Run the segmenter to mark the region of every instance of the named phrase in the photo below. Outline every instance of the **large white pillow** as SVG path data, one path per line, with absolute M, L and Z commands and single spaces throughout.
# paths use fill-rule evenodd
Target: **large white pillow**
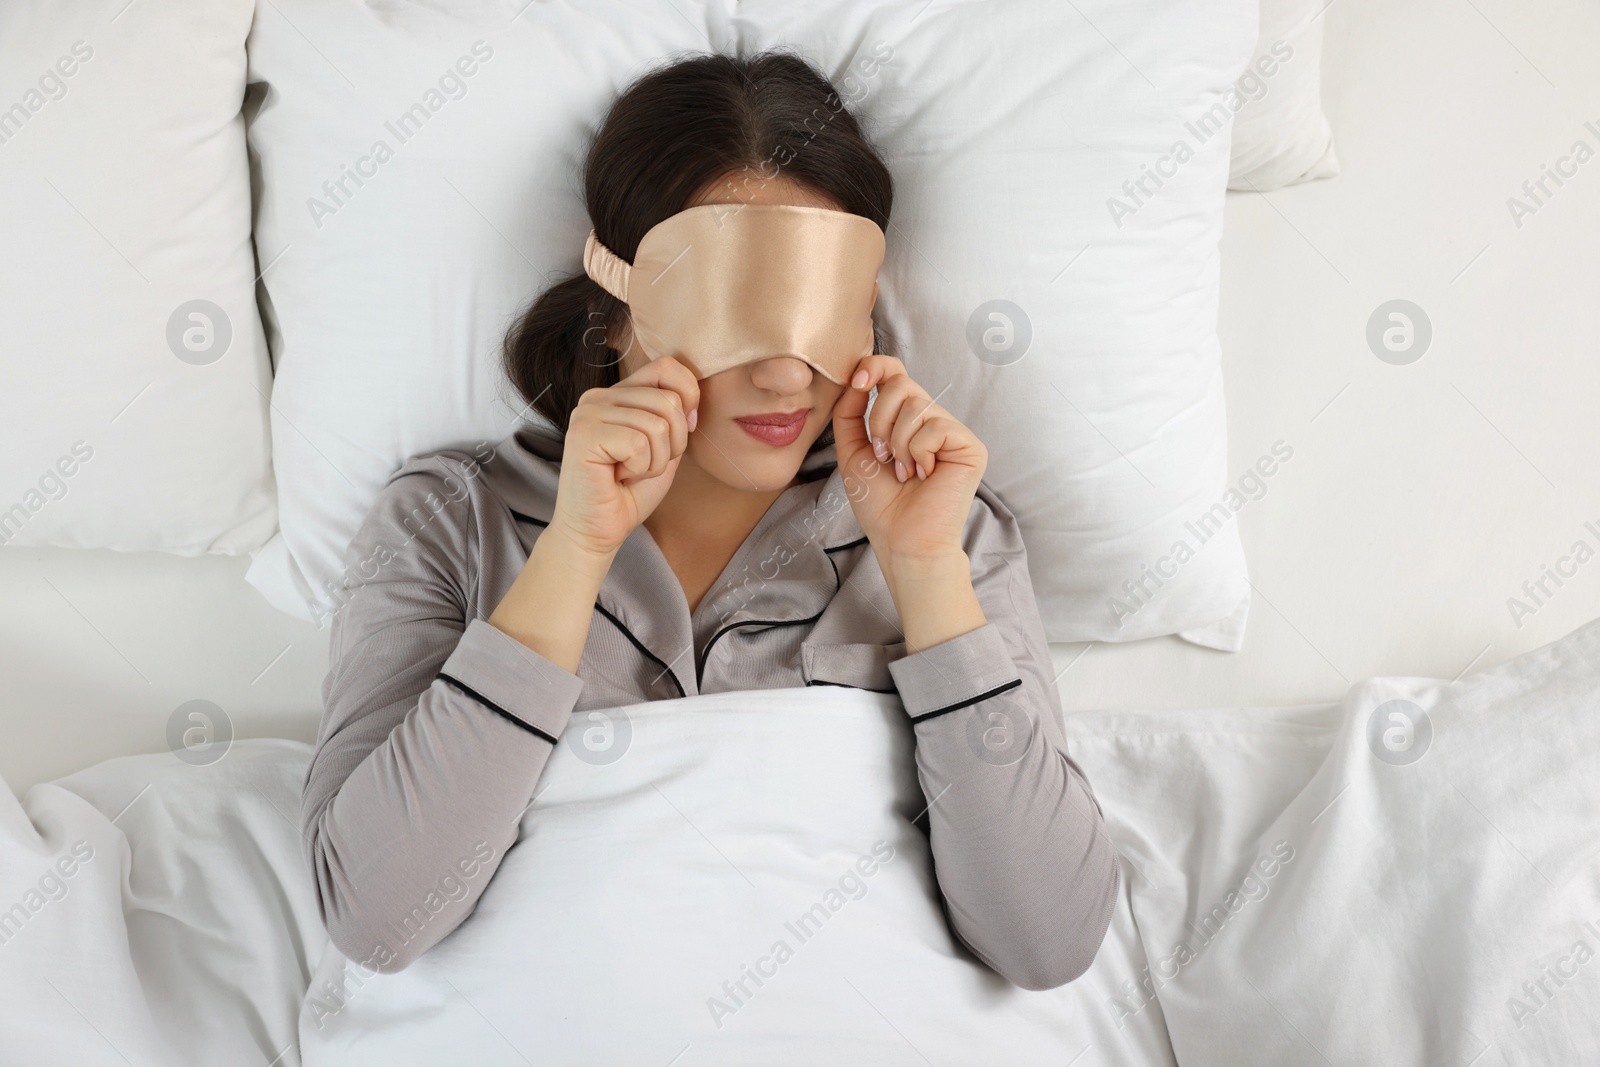
M 1322 0 L 1260 0 L 1260 34 L 1249 66 L 1236 84 L 1237 95 L 1229 103 L 1237 112 L 1234 122 L 1229 188 L 1246 191 L 1267 191 L 1287 185 L 1340 174 L 1341 167 L 1334 149 L 1331 129 L 1320 103 L 1323 15 L 1332 4 Z
M 256 306 L 247 161 L 241 107 L 252 0 L 6 0 L 0 11 L 0 381 L 0 543 L 241 554 L 262 546 L 276 525 L 266 412 L 271 372 Z
M 1249 57 L 1257 25 L 1251 0 L 1062 4 L 1047 0 L 976 3 L 740 3 L 737 15 L 663 2 L 592 2 L 579 7 L 479 0 L 449 8 L 278 0 L 259 9 L 250 44 L 251 77 L 270 87 L 249 131 L 263 178 L 256 237 L 281 338 L 273 415 L 283 534 L 257 558 L 248 577 L 279 607 L 310 618 L 326 614 L 347 542 L 391 472 L 413 453 L 504 437 L 522 407 L 496 369 L 505 326 L 553 274 L 578 271 L 587 221 L 578 189 L 586 141 L 622 87 L 672 53 L 795 46 L 834 80 L 885 154 L 898 186 L 878 309 L 913 374 L 990 446 L 989 483 L 1021 518 L 1049 639 L 1118 641 L 1176 632 L 1214 648 L 1238 648 L 1250 593 L 1232 515 L 1245 498 L 1228 492 L 1223 395 L 1215 324 L 1228 124 L 1169 159 L 1186 126 L 1224 98 Z M 401 140 L 394 120 L 420 103 L 429 117 Z

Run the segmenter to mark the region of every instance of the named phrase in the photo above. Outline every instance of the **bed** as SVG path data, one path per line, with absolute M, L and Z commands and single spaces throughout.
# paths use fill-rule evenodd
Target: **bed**
M 1237 652 L 1168 636 L 1053 643 L 1073 751 L 1099 791 L 1125 864 L 1125 897 L 1094 970 L 1061 992 L 995 990 L 937 927 L 906 921 L 874 956 L 870 936 L 900 906 L 926 909 L 930 883 L 907 822 L 905 782 L 867 771 L 904 745 L 872 694 L 789 694 L 774 737 L 819 714 L 860 733 L 864 762 L 840 784 L 860 821 L 814 826 L 815 866 L 771 866 L 778 899 L 800 911 L 877 839 L 894 843 L 896 857 L 836 919 L 859 936 L 815 945 L 746 1005 L 720 995 L 788 912 L 746 908 L 742 882 L 654 789 L 630 812 L 639 830 L 675 825 L 662 876 L 704 878 L 697 901 L 726 920 L 693 952 L 611 983 L 565 985 L 526 967 L 509 1002 L 447 954 L 428 972 L 377 982 L 327 950 L 293 831 L 300 779 L 319 716 L 327 631 L 276 610 L 245 582 L 248 558 L 38 545 L 0 551 L 6 693 L 1 908 L 25 908 L 0 950 L 7 1055 L 21 1062 L 390 1063 L 438 1038 L 476 1061 L 515 1063 L 562 1051 L 570 1062 L 813 1062 L 824 1053 L 794 1021 L 827 1017 L 879 1062 L 1360 1063 L 1576 1063 L 1600 1060 L 1596 794 L 1579 756 L 1593 750 L 1600 581 L 1600 483 L 1589 458 L 1599 453 L 1594 250 L 1573 237 L 1600 224 L 1600 193 L 1586 167 L 1535 202 L 1524 189 L 1587 140 L 1600 85 L 1589 57 L 1600 30 L 1592 11 L 1343 0 L 1324 13 L 1323 106 L 1338 136 L 1339 177 L 1226 196 L 1217 325 L 1227 413 L 1225 484 L 1233 486 L 1279 443 L 1293 452 L 1237 512 L 1251 607 Z M 600 943 L 579 935 L 604 924 L 599 898 L 542 927 L 512 910 L 458 951 L 490 954 L 546 936 L 614 963 L 627 958 L 629 919 Z M 635 708 L 663 732 L 659 761 L 629 764 L 635 793 L 652 781 L 681 806 L 705 800 L 689 767 L 697 718 L 747 708 Z M 572 760 L 552 764 L 550 801 L 526 817 L 571 830 L 565 854 L 605 882 L 606 858 L 579 850 L 585 799 L 617 796 Z M 1369 340 L 1369 325 L 1397 299 L 1424 309 L 1432 337 L 1420 359 L 1387 362 Z M 262 458 L 245 462 L 231 517 L 195 541 L 260 540 Z M 681 978 L 685 995 L 618 1029 L 600 1022 Z M 685 806 L 706 837 L 759 850 L 753 831 Z M 514 1005 L 531 999 L 593 1024 L 552 1033 Z M 174 758 L 194 729 L 227 758 L 190 765 Z M 1414 748 L 1423 723 L 1431 740 L 1413 763 L 1389 761 Z M 734 1009 L 717 1028 L 708 999 Z M 0 168 L 32 178 L 14 152 Z M 249 398 L 248 374 L 227 387 Z

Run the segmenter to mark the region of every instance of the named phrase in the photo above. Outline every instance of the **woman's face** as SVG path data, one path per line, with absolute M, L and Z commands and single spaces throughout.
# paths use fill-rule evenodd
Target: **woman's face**
M 772 491 L 790 486 L 809 448 L 830 423 L 832 411 L 844 388 L 816 373 L 806 362 L 794 356 L 776 356 L 731 368 L 701 380 L 697 426 L 688 439 L 686 459 L 729 487 L 750 491 Z M 774 204 L 821 207 L 842 210 L 839 204 L 780 175 L 769 179 L 741 172 L 720 178 L 704 186 L 685 207 L 722 203 Z M 632 345 L 632 329 L 625 325 L 611 346 L 624 353 L 621 374 L 624 378 L 646 365 L 650 359 Z M 763 427 L 758 422 L 794 414 L 789 424 Z

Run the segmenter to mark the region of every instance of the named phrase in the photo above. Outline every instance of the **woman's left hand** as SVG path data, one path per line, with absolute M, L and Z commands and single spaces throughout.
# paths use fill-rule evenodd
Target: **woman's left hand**
M 920 566 L 946 562 L 963 552 L 963 530 L 987 462 L 987 450 L 969 429 L 932 400 L 927 391 L 911 379 L 900 359 L 885 354 L 863 356 L 832 413 L 837 462 L 850 490 L 852 476 L 866 486 L 864 491 L 849 492 L 853 510 L 886 570 L 893 565 Z M 869 392 L 875 385 L 879 391 L 864 426 Z M 881 442 L 881 451 L 875 451 L 872 438 Z

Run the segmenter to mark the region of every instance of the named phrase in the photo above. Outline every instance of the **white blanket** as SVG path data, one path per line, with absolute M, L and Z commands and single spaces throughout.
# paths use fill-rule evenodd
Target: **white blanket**
M 220 762 L 193 766 L 168 753 L 118 758 L 29 790 L 22 805 L 7 789 L 0 797 L 0 1063 L 8 1067 L 161 1067 L 293 1064 L 296 1017 L 313 967 L 327 944 L 297 836 L 299 786 L 312 750 L 298 741 L 236 741 Z
M 836 686 L 705 695 L 622 708 L 611 726 L 577 717 L 549 763 L 520 834 L 469 920 L 402 973 L 376 976 L 330 953 L 319 968 L 300 1025 L 306 1067 L 371 1065 L 674 1064 L 1002 1064 L 1059 1067 L 1083 1053 L 1077 1065 L 1172 1063 L 1158 1010 L 1120 1029 L 1102 1005 L 1146 965 L 1125 899 L 1094 967 L 1070 986 L 1037 993 L 1010 986 L 957 947 L 939 909 L 927 841 L 911 821 L 927 804 L 914 778 L 910 727 L 896 697 Z M 607 729 L 626 752 L 613 762 L 587 763 L 574 746 L 586 730 Z
M 1375 679 L 1354 685 L 1340 705 L 1255 716 L 1234 711 L 1083 715 L 1067 721 L 1074 754 L 1094 784 L 1132 881 L 1133 907 L 1152 968 L 1148 980 L 1110 1006 L 1121 1017 L 1136 1017 L 1145 1003 L 1160 1002 L 1178 1060 L 1187 1067 L 1429 1065 L 1600 1065 L 1600 774 L 1600 620 L 1556 642 L 1454 684 L 1421 679 Z
M 300 854 L 295 816 L 308 748 L 288 741 L 242 741 L 212 767 L 187 766 L 169 755 L 116 759 L 0 803 L 0 1064 L 382 1064 L 1045 1063 L 1186 1065 L 1600 1064 L 1600 782 L 1588 766 L 1600 744 L 1600 621 L 1542 649 L 1459 683 L 1384 678 L 1357 684 L 1339 706 L 1280 710 L 1088 714 L 1068 720 L 1074 755 L 1090 774 L 1124 860 L 1126 895 L 1093 969 L 1063 990 L 1027 993 L 997 980 L 955 945 L 938 910 L 925 840 L 910 822 L 924 804 L 911 773 L 911 739 L 894 697 L 830 687 L 701 697 L 621 709 L 627 753 L 609 764 L 582 759 L 574 743 L 596 725 L 579 716 L 550 764 L 515 845 L 470 920 L 400 975 L 369 975 L 326 944 Z
M 1067 988 L 1027 992 L 998 979 L 956 945 L 939 910 L 926 841 L 911 822 L 925 804 L 913 776 L 909 727 L 895 697 L 829 686 L 660 701 L 612 712 L 628 736 L 626 756 L 604 765 L 579 759 L 570 743 L 595 727 L 580 715 L 550 762 L 514 846 L 467 923 L 400 975 L 375 975 L 342 958 L 321 931 L 293 820 L 309 748 L 289 741 L 241 741 L 212 767 L 190 767 L 169 755 L 120 758 L 30 791 L 24 804 L 0 797 L 0 899 L 24 901 L 45 872 L 85 840 L 91 855 L 51 887 L 0 954 L 0 1064 L 361 1064 L 854 1063 L 1173 1064 L 1159 1009 L 1123 1027 L 1102 1005 L 1146 966 L 1125 897 L 1092 970 Z

